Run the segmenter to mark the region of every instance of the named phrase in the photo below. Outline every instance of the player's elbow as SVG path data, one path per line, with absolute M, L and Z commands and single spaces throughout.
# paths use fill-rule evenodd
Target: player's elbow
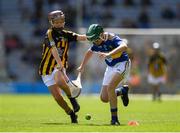
M 124 45 L 123 47 L 123 51 L 127 51 L 128 49 L 127 45 Z
M 122 50 L 123 51 L 127 51 L 128 49 L 128 47 L 126 43 L 124 42 L 123 41 L 121 45 L 120 46 L 120 47 Z

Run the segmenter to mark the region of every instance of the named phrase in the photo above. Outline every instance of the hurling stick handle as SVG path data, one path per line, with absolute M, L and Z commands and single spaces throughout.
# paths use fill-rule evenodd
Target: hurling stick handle
M 77 78 L 77 80 L 81 81 L 81 72 L 79 72 Z

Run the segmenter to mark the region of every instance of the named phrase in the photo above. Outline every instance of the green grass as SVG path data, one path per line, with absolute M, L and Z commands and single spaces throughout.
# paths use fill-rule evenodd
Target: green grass
M 124 131 L 129 132 L 133 131 L 136 132 L 152 132 L 156 131 L 167 132 L 175 132 L 180 131 L 180 100 L 165 100 L 161 102 L 153 102 L 149 99 L 136 99 L 132 98 L 128 107 L 123 107 L 121 102 L 118 103 L 120 121 L 122 126 L 109 126 L 110 121 L 109 104 L 105 104 L 100 101 L 98 97 L 90 96 L 80 96 L 79 101 L 81 108 L 80 112 L 78 113 L 79 117 L 79 124 L 71 124 L 69 117 L 64 112 L 56 103 L 50 95 L 0 95 L 0 131 L 6 132 L 19 131 L 24 132 L 28 131 L 45 132 L 51 131 L 62 132 L 120 132 Z M 135 127 L 129 126 L 127 124 L 129 120 L 134 120 L 138 121 L 141 125 Z M 85 115 L 88 113 L 92 115 L 92 120 L 85 120 Z

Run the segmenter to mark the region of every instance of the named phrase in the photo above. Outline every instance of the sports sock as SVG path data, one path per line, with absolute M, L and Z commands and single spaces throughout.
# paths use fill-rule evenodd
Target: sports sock
M 68 115 L 72 115 L 74 113 L 72 109 L 68 114 Z
M 70 101 L 72 105 L 78 104 L 77 103 L 76 99 L 71 97 L 72 98 L 69 98 Z
M 118 121 L 118 117 L 115 115 L 111 117 L 111 120 L 114 121 Z
M 79 105 L 76 99 L 74 98 L 69 98 L 70 101 L 74 109 Z
M 69 110 L 66 112 L 68 115 L 72 115 L 74 113 L 73 110 L 69 109 L 71 110 Z
M 118 120 L 117 113 L 117 108 L 111 108 L 111 118 L 113 121 L 116 120 L 114 121 Z

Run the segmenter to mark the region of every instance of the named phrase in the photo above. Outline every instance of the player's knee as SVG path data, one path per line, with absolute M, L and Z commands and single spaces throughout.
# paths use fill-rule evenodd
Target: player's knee
M 101 95 L 100 97 L 101 101 L 105 103 L 109 102 L 108 98 Z
M 114 88 L 110 86 L 109 86 L 107 90 L 108 93 L 110 94 L 114 92 L 115 90 L 115 88 Z
M 58 85 L 59 86 L 66 84 L 65 81 L 58 79 L 60 80 L 56 80 L 56 82 Z
M 58 76 L 59 77 L 55 77 L 55 81 L 58 85 L 62 85 L 66 84 L 66 82 L 62 77 Z

